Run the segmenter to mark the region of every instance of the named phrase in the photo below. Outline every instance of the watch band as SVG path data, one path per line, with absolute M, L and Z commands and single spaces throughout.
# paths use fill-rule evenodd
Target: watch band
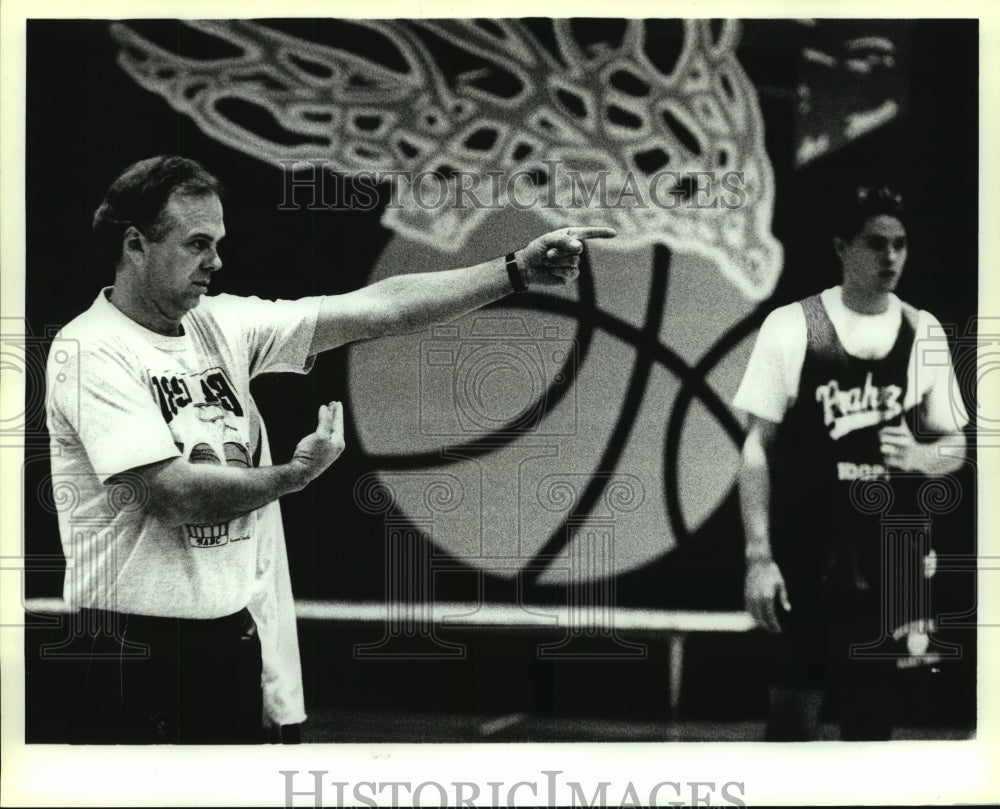
M 523 292 L 528 290 L 528 284 L 519 266 L 514 252 L 510 252 L 505 256 L 506 268 L 512 286 L 515 292 Z

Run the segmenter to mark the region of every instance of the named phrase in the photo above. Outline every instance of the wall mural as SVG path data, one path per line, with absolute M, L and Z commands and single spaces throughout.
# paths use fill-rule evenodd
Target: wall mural
M 356 508 L 385 517 L 388 598 L 430 596 L 433 575 L 455 564 L 534 584 L 604 581 L 600 604 L 613 600 L 613 576 L 646 565 L 704 522 L 732 489 L 742 431 L 728 405 L 744 367 L 750 329 L 731 334 L 773 290 L 781 268 L 781 246 L 770 233 L 774 188 L 756 93 L 735 57 L 739 23 L 687 21 L 673 65 L 663 64 L 663 46 L 643 21 L 610 20 L 589 44 L 586 27 L 569 20 L 543 21 L 546 29 L 511 20 L 385 21 L 277 21 L 186 21 L 199 52 L 180 53 L 143 35 L 139 24 L 113 24 L 121 68 L 213 137 L 262 161 L 297 170 L 287 184 L 287 204 L 330 204 L 332 175 L 370 173 L 379 194 L 391 196 L 381 221 L 392 233 L 368 279 L 446 267 L 496 255 L 542 231 L 570 223 L 613 224 L 620 238 L 589 248 L 590 271 L 572 291 L 533 292 L 427 333 L 360 344 L 350 348 L 348 412 L 373 471 L 356 481 Z M 468 204 L 462 190 L 488 171 L 497 182 L 474 189 L 485 205 Z
M 685 21 L 682 51 L 668 74 L 656 66 L 643 20 L 623 20 L 616 42 L 580 43 L 571 20 L 551 20 L 551 49 L 522 23 L 512 20 L 336 21 L 352 38 L 336 48 L 295 34 L 325 34 L 321 21 L 266 21 L 185 21 L 207 39 L 202 43 L 211 58 L 185 56 L 153 43 L 125 24 L 114 24 L 111 32 L 121 46 L 119 64 L 142 86 L 163 96 L 178 112 L 191 116 L 208 135 L 268 162 L 321 160 L 335 172 L 385 172 L 400 203 L 387 211 L 383 223 L 401 236 L 440 249 L 459 251 L 496 206 L 527 205 L 532 191 L 503 181 L 478 193 L 492 204 L 482 209 L 456 201 L 456 182 L 447 187 L 447 204 L 419 205 L 431 191 L 414 199 L 414 189 L 397 187 L 424 171 L 448 177 L 455 172 L 548 172 L 538 208 L 554 227 L 564 225 L 567 209 L 579 208 L 583 191 L 573 172 L 605 177 L 609 207 L 587 211 L 592 219 L 620 228 L 619 249 L 659 244 L 705 256 L 745 295 L 759 299 L 770 293 L 780 268 L 781 248 L 770 232 L 774 188 L 755 91 L 735 58 L 739 22 Z M 716 200 L 725 171 L 741 173 L 729 183 L 731 205 L 669 206 L 685 179 L 701 174 L 702 197 Z M 653 189 L 649 179 L 662 174 Z

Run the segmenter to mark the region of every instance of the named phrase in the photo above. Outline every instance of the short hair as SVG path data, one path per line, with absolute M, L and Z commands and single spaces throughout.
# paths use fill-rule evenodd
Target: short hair
M 123 235 L 132 225 L 153 242 L 163 239 L 171 225 L 165 208 L 173 195 L 196 196 L 216 195 L 221 198 L 224 192 L 220 181 L 194 160 L 177 156 L 161 155 L 136 162 L 130 166 L 113 182 L 95 213 L 92 226 L 97 250 L 104 259 L 115 266 L 121 257 Z
M 906 212 L 901 193 L 887 186 L 878 186 L 864 185 L 855 187 L 851 190 L 849 195 L 838 208 L 838 212 L 834 224 L 834 235 L 849 240 L 853 239 L 860 231 L 868 219 L 876 216 L 885 215 L 897 218 L 905 225 Z

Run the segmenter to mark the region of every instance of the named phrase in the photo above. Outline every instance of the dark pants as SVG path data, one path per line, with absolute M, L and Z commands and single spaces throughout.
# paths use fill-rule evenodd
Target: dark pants
M 80 728 L 74 741 L 85 743 L 151 744 L 156 743 L 203 744 L 259 743 L 265 740 L 262 720 L 261 651 L 256 625 L 246 608 L 228 617 L 202 620 L 151 617 L 90 610 L 84 612 L 89 658 L 81 695 Z
M 837 704 L 841 739 L 877 741 L 890 739 L 896 711 L 897 672 L 892 650 L 877 654 L 865 654 L 865 645 L 877 645 L 883 634 L 882 618 L 878 594 L 871 591 L 824 592 L 817 587 L 810 595 L 802 590 L 791 593 L 792 611 L 786 614 L 780 608 L 782 632 L 773 638 L 770 653 L 770 680 L 772 687 L 772 712 L 768 730 L 768 739 L 782 741 L 808 740 L 815 730 L 803 726 L 802 718 L 809 716 L 818 721 L 820 694 L 825 691 L 833 696 Z

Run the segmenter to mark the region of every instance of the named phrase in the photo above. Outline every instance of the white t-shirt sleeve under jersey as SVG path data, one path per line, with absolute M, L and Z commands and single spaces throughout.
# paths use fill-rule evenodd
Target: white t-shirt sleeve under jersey
M 257 297 L 235 298 L 219 295 L 217 304 L 222 312 L 245 335 L 251 380 L 259 374 L 280 372 L 305 373 L 311 369 L 314 358 L 309 352 L 322 299 L 318 296 L 292 300 L 264 300 Z
M 114 475 L 152 463 L 181 455 L 145 381 L 112 350 L 99 347 L 84 350 L 59 365 L 56 372 L 50 360 L 49 393 L 50 429 L 55 436 L 75 436 L 102 485 Z
M 913 351 L 911 356 L 910 383 L 914 386 L 917 400 L 920 404 L 921 426 L 929 431 L 942 433 L 960 430 L 968 423 L 968 417 L 953 365 L 948 341 L 943 328 L 935 316 L 925 310 L 919 310 Z
M 801 304 L 793 303 L 774 310 L 765 320 L 758 334 L 741 383 L 733 401 L 735 407 L 755 416 L 777 423 L 781 422 L 796 396 L 806 348 L 806 324 Z

